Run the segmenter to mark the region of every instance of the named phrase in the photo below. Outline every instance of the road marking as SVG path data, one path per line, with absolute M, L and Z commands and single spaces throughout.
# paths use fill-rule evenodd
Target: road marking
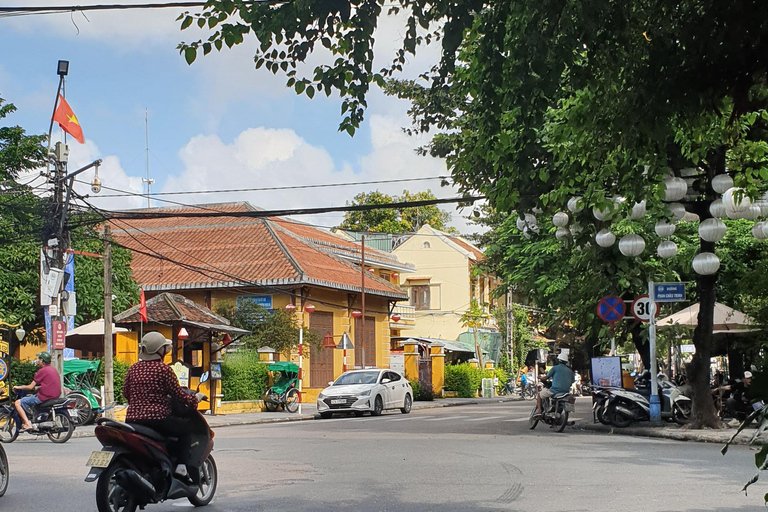
M 463 416 L 451 416 L 447 417 L 438 417 L 431 419 L 427 419 L 424 421 L 444 421 L 456 419 L 461 419 L 466 417 Z
M 395 419 L 390 420 L 390 421 L 397 422 L 405 421 L 418 420 L 422 420 L 430 418 L 432 418 L 435 416 L 409 416 L 411 417 L 407 417 Z
M 472 422 L 487 421 L 506 417 L 508 416 L 492 416 L 488 417 L 483 417 L 468 419 L 465 421 Z

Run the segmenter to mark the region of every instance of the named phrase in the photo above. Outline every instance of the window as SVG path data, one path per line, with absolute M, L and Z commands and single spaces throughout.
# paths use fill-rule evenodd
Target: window
M 387 372 L 386 377 L 387 378 L 388 378 L 393 382 L 395 382 L 401 380 L 401 379 L 400 375 L 395 372 Z
M 431 247 L 430 243 L 427 241 L 426 240 L 423 244 L 423 248 L 428 249 Z
M 430 289 L 429 285 L 416 285 L 410 287 L 411 294 L 410 301 L 410 305 L 414 306 L 416 310 L 426 310 L 430 309 Z

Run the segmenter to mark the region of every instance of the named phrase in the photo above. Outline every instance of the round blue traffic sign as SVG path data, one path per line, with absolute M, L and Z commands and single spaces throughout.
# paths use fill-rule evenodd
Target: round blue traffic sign
M 8 366 L 4 359 L 0 359 L 0 381 L 2 381 L 7 376 L 8 372 Z
M 605 296 L 599 301 L 597 308 L 597 314 L 602 320 L 609 323 L 613 323 L 623 318 L 625 313 L 625 304 L 622 298 L 615 296 Z

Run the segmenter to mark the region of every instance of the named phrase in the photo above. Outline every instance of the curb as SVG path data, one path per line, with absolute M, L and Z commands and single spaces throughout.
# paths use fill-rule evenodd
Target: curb
M 226 428 L 224 427 L 264 424 L 281 423 L 316 420 L 320 419 L 319 413 L 310 415 L 305 414 L 300 416 L 290 416 L 275 418 L 258 418 L 239 420 L 235 418 L 215 425 L 211 425 L 211 429 Z M 454 407 L 468 405 L 476 405 L 481 402 L 477 400 L 468 400 L 463 402 L 453 402 L 449 403 L 433 402 L 420 402 L 422 405 L 416 405 L 418 402 L 414 403 L 413 410 L 417 410 L 447 407 Z M 71 439 L 80 438 L 96 437 L 91 426 L 87 426 L 80 429 L 76 428 L 72 435 Z M 15 442 L 29 442 L 42 441 L 49 442 L 46 436 L 33 436 L 22 433 Z M 516 398 L 496 397 L 488 400 L 496 400 L 504 402 L 521 401 L 522 399 Z M 231 416 L 237 416 L 236 413 Z
M 706 443 L 713 443 L 724 445 L 735 432 L 735 429 L 726 429 L 716 430 L 712 429 L 696 430 L 687 430 L 680 428 L 663 426 L 659 427 L 634 427 L 618 428 L 597 423 L 577 423 L 574 427 L 581 430 L 616 435 L 622 435 L 652 438 L 660 438 L 681 441 L 688 441 Z M 754 430 L 750 429 L 743 432 L 730 443 L 734 445 L 755 445 L 759 446 L 768 444 L 768 439 L 758 437 L 754 442 L 750 443 Z

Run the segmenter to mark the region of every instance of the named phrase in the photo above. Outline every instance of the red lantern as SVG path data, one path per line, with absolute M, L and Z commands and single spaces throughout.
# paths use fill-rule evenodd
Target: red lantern
M 352 310 L 351 315 L 356 319 L 358 319 L 362 317 L 362 312 L 357 310 L 353 311 Z
M 369 271 L 367 272 L 373 273 L 376 271 L 372 268 L 366 269 Z
M 228 333 L 225 333 L 224 335 L 221 343 L 222 347 L 226 347 L 228 345 L 233 341 Z
M 189 336 L 188 332 L 187 331 L 183 326 L 179 331 L 178 334 L 178 339 L 182 340 L 186 340 Z
M 285 306 L 285 310 L 289 313 L 293 313 L 295 311 L 296 307 L 294 304 L 290 303 Z
M 392 321 L 397 322 L 401 319 L 401 316 L 398 314 L 393 314 L 391 317 Z
M 312 314 L 315 310 L 315 306 L 311 304 L 307 304 L 304 308 L 304 309 L 307 313 Z
M 396 273 L 392 273 L 391 276 L 394 279 L 398 279 L 399 277 L 399 273 L 395 272 Z

